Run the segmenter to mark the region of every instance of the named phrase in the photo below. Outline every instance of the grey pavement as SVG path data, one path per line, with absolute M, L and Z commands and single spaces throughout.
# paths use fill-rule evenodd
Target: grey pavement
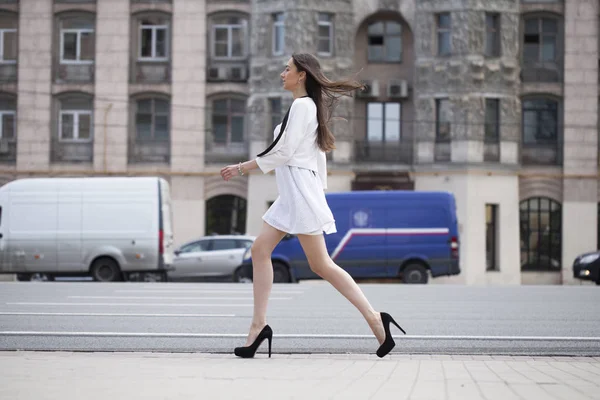
M 274 353 L 271 359 L 260 353 L 253 359 L 239 359 L 230 354 L 186 353 L 171 354 L 161 353 L 6 352 L 0 352 L 0 399 L 53 400 L 87 399 L 260 399 L 391 399 L 472 400 L 479 399 L 500 400 L 523 399 L 528 400 L 561 399 L 565 400 L 600 399 L 600 357 L 473 356 L 457 355 L 392 355 L 383 359 L 368 354 L 329 354 L 307 355 Z

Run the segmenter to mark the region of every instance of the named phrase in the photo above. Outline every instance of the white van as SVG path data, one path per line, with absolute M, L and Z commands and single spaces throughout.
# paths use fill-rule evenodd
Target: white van
M 0 273 L 16 274 L 20 280 L 42 274 L 50 279 L 59 276 L 91 275 L 95 281 L 113 281 L 151 276 L 155 280 L 166 280 L 166 270 L 171 268 L 173 260 L 173 237 L 170 187 L 164 179 L 156 177 L 84 177 L 80 178 L 41 178 L 21 179 L 10 182 L 0 188 Z

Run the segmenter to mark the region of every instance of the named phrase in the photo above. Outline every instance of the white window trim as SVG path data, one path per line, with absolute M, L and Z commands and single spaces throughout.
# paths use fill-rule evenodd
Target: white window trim
M 367 102 L 367 123 L 366 142 L 373 144 L 383 144 L 400 143 L 403 141 L 402 130 L 402 115 L 403 103 L 396 101 L 375 101 L 371 102 Z M 377 104 L 381 105 L 382 117 L 380 120 L 381 122 L 381 130 L 382 136 L 380 140 L 373 139 L 369 139 L 368 123 L 371 119 L 369 116 L 369 104 Z M 386 130 L 388 122 L 396 122 L 396 120 L 388 120 L 386 117 L 386 104 L 397 104 L 399 107 L 399 119 L 397 120 L 398 126 L 398 139 L 387 139 Z M 379 121 L 379 119 L 373 119 L 374 120 Z
M 94 33 L 94 29 L 61 29 L 60 42 L 60 64 L 73 64 L 86 65 L 93 64 L 95 60 L 81 60 L 81 37 L 82 33 Z M 76 60 L 64 60 L 64 35 L 68 33 L 74 33 L 77 35 L 76 44 Z
M 333 36 L 334 36 L 333 32 L 334 28 L 333 23 L 333 15 L 326 13 L 319 13 L 318 16 L 323 15 L 327 15 L 331 16 L 331 21 L 324 21 L 318 20 L 318 27 L 325 26 L 329 27 L 329 36 L 327 37 L 318 36 L 318 41 L 322 39 L 328 39 L 329 43 L 329 52 L 324 52 L 318 51 L 317 54 L 321 56 L 332 56 L 333 52 Z M 318 47 L 318 42 L 317 44 Z
M 233 47 L 232 32 L 234 28 L 238 28 L 241 30 L 243 39 L 247 37 L 247 25 L 243 23 L 240 24 L 218 24 L 212 25 L 212 29 L 211 52 L 212 58 L 216 60 L 242 60 L 247 58 L 247 43 L 245 39 L 243 42 L 243 50 L 241 56 L 232 56 Z M 216 29 L 227 29 L 228 34 L 227 43 L 227 56 L 216 56 Z
M 12 115 L 14 120 L 13 127 L 12 137 L 8 138 L 5 139 L 8 140 L 12 140 L 16 139 L 16 122 L 17 124 L 16 115 L 16 111 L 0 111 L 0 139 L 4 139 L 4 134 L 3 127 L 4 129 L 3 121 L 3 117 L 6 115 Z
M 77 142 L 79 143 L 84 142 L 91 142 L 93 139 L 93 130 L 92 111 L 88 110 L 61 110 L 59 117 L 59 142 Z M 73 115 L 73 139 L 66 139 L 62 137 L 62 119 L 63 115 Z M 85 138 L 83 139 L 79 138 L 79 115 L 90 115 L 90 138 Z
M 285 50 L 285 13 L 276 13 L 272 15 L 274 19 L 272 31 L 272 55 L 279 56 L 284 54 Z M 284 38 L 282 48 L 278 52 L 277 47 L 277 35 L 278 29 L 281 29 L 283 37 Z M 278 15 L 283 15 L 283 21 L 277 21 L 276 19 Z
M 169 25 L 148 25 L 140 24 L 139 30 L 138 51 L 138 61 L 164 62 L 169 60 L 169 53 L 170 49 L 169 46 L 170 38 Z M 151 51 L 152 55 L 150 57 L 146 57 L 142 56 L 142 37 L 143 39 L 142 31 L 145 29 L 150 29 L 152 32 L 152 44 Z M 165 57 L 157 57 L 156 54 L 157 47 L 157 43 L 156 39 L 158 30 L 165 30 Z

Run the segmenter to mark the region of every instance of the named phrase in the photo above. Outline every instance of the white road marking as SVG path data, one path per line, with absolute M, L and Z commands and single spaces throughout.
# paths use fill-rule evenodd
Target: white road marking
M 132 299 L 142 299 L 146 300 L 150 299 L 159 300 L 253 300 L 253 297 L 174 297 L 152 296 L 67 296 L 67 298 L 80 299 L 125 299 L 123 300 Z M 269 300 L 289 300 L 294 299 L 291 297 L 270 297 Z
M 240 294 L 247 293 L 251 293 L 254 291 L 251 289 L 237 290 L 216 290 L 208 289 L 182 289 L 178 290 L 160 289 L 134 290 L 136 289 L 124 290 L 116 290 L 113 292 L 120 293 L 208 293 L 212 294 L 221 293 L 233 293 Z M 303 294 L 305 291 L 272 291 L 271 294 Z
M 50 306 L 48 305 L 57 306 L 157 306 L 180 307 L 192 307 L 196 306 L 217 307 L 253 307 L 252 303 L 244 304 L 214 304 L 206 303 L 208 304 L 190 303 L 78 303 L 56 302 L 7 302 L 6 305 L 33 305 Z
M 203 317 L 235 317 L 235 314 L 164 314 L 126 313 L 93 313 L 75 312 L 71 313 L 65 312 L 46 312 L 48 313 L 40 312 L 0 312 L 0 315 L 16 315 L 39 316 L 97 316 L 120 317 L 178 317 L 176 318 L 185 317 L 192 317 L 196 318 Z
M 85 332 L 57 331 L 0 331 L 0 336 L 89 336 L 112 337 L 183 337 L 196 338 L 200 337 L 209 338 L 220 338 L 224 337 L 241 338 L 247 337 L 247 333 L 240 334 L 222 333 L 188 333 L 166 332 L 162 333 L 154 332 Z M 429 340 L 483 340 L 506 341 L 571 341 L 600 342 L 600 337 L 571 337 L 549 336 L 465 336 L 457 335 L 453 336 L 435 335 L 401 335 L 393 337 L 394 339 Z M 278 338 L 312 338 L 329 339 L 374 339 L 373 335 L 328 334 L 275 334 L 274 336 Z

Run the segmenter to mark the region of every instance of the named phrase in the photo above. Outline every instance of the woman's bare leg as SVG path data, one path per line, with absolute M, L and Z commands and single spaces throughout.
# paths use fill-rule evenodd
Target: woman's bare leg
M 327 251 L 323 235 L 298 235 L 301 244 L 309 263 L 311 269 L 318 275 L 329 282 L 359 310 L 366 320 L 381 345 L 385 338 L 385 333 L 379 312 L 375 311 L 359 287 L 350 275 L 333 261 L 330 257 Z
M 246 346 L 250 345 L 258 335 L 263 327 L 267 324 L 266 317 L 268 302 L 273 282 L 273 268 L 271 260 L 271 255 L 274 249 L 284 236 L 285 232 L 280 231 L 264 222 L 259 236 L 255 240 L 251 249 L 253 269 L 253 289 L 254 307 L 252 323 L 250 329 L 246 342 Z

